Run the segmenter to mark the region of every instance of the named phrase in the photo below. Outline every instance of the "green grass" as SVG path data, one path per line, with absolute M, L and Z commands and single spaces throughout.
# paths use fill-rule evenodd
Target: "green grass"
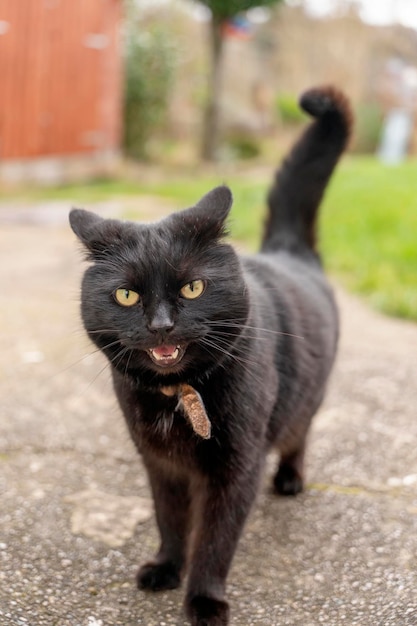
M 384 166 L 374 159 L 367 157 L 347 157 L 341 164 L 331 182 L 323 204 L 320 225 L 320 246 L 327 270 L 349 289 L 364 296 L 372 306 L 390 315 L 417 320 L 417 166 L 417 162 L 409 161 L 398 166 Z M 271 181 L 272 171 L 266 171 L 264 179 L 246 172 L 242 175 L 231 175 L 199 173 L 182 177 L 173 175 L 152 177 L 151 181 L 99 180 L 86 184 L 60 187 L 55 189 L 22 191 L 20 196 L 34 200 L 68 199 L 69 204 L 83 205 L 111 198 L 147 194 L 172 200 L 175 207 L 182 208 L 191 205 L 213 186 L 225 182 L 231 186 L 235 198 L 230 225 L 232 236 L 254 251 L 258 245 L 265 213 L 264 202 L 266 190 Z
M 321 248 L 326 265 L 349 289 L 362 295 L 376 308 L 390 315 L 417 320 L 417 162 L 410 161 L 400 166 L 383 166 L 373 159 L 357 157 L 346 161 L 339 169 L 330 186 L 324 202 L 321 223 Z

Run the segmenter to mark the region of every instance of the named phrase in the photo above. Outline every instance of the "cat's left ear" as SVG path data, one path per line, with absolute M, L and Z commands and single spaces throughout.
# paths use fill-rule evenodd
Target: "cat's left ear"
M 218 239 L 226 234 L 225 223 L 230 211 L 233 201 L 231 190 L 226 186 L 218 186 L 203 196 L 196 205 L 177 214 L 189 232 L 198 237 L 213 239 Z

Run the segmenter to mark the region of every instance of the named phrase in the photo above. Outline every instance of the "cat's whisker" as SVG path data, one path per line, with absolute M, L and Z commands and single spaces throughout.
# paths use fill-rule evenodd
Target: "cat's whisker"
M 209 347 L 240 363 L 244 366 L 250 366 L 257 365 L 255 361 L 239 355 L 240 354 L 234 354 L 227 349 L 231 346 L 223 341 L 224 345 L 221 345 L 221 340 L 216 342 L 212 339 L 209 339 L 206 337 L 199 339 L 199 343 L 204 346 L 204 345 Z
M 85 388 L 80 393 L 80 395 L 82 395 L 88 391 L 98 379 L 106 370 L 110 370 L 110 362 L 106 361 L 104 365 L 103 366 L 87 384 Z M 90 353 L 83 358 L 87 358 L 92 355 L 90 355 Z
M 129 349 L 129 356 L 126 363 L 124 374 L 124 375 L 126 378 L 128 374 L 128 370 L 131 359 L 134 352 L 132 349 Z
M 244 323 L 240 324 L 232 321 L 216 321 L 218 320 L 206 322 L 208 326 L 224 326 L 229 328 L 246 329 L 267 333 L 279 336 L 281 335 L 304 340 L 306 337 L 292 333 L 281 331 L 277 331 L 270 329 L 255 326 L 251 326 Z
M 97 354 L 97 353 L 101 353 L 101 349 L 98 348 L 96 349 L 83 355 L 78 359 L 74 361 L 64 368 L 59 371 L 60 374 L 66 372 L 72 368 L 75 367 L 83 362 L 89 358 Z
M 230 352 L 211 342 L 209 342 L 205 339 L 202 343 L 204 348 L 209 352 L 213 351 L 219 353 L 219 352 L 224 354 L 235 361 L 238 362 L 243 371 L 249 374 L 253 382 L 261 384 L 262 382 L 261 377 L 253 373 L 253 367 L 254 363 L 248 360 L 242 358 L 237 355 L 230 354 Z M 222 362 L 218 364 L 227 372 L 227 364 Z
M 100 346 L 100 350 L 102 351 L 111 348 L 116 345 L 121 345 L 119 339 L 112 341 L 107 344 Z M 122 349 L 127 349 L 125 348 L 124 348 Z
M 102 354 L 102 350 L 109 348 L 119 343 L 119 341 L 115 341 L 106 345 L 102 348 L 98 348 L 89 352 L 85 354 L 79 359 L 72 363 L 66 368 L 62 371 L 64 372 L 74 367 L 92 357 L 98 354 Z M 107 361 L 104 366 L 89 384 L 86 389 L 87 389 L 94 383 L 104 370 L 109 367 L 109 363 Z M 113 363 L 113 359 L 116 358 L 119 353 L 109 361 Z
M 110 365 L 115 363 L 115 362 L 118 358 L 122 359 L 124 355 L 129 349 L 124 347 L 119 351 L 103 366 L 89 383 L 86 388 L 87 391 L 96 381 L 101 375 L 103 372 L 110 369 Z
M 102 374 L 104 371 L 109 370 L 110 370 L 110 365 L 109 363 L 105 363 L 105 364 L 98 372 L 90 382 L 89 382 L 84 391 L 87 391 L 97 380 Z
M 216 329 L 215 334 L 216 332 L 216 336 L 226 337 L 230 337 L 238 339 L 241 335 L 242 334 L 223 331 Z M 269 341 L 271 340 L 267 337 L 262 337 L 255 335 L 249 335 L 245 332 L 244 338 L 246 339 L 260 341 Z
M 93 357 L 98 354 L 102 354 L 102 348 L 96 348 L 84 354 L 79 358 L 72 362 L 71 363 L 54 374 L 54 376 L 57 375 L 64 373 L 68 371 L 92 357 Z
M 238 343 L 234 343 L 231 347 L 229 340 L 217 336 L 215 337 L 210 336 L 209 340 L 213 346 L 217 346 L 220 348 L 224 349 L 231 358 L 239 359 L 240 362 L 252 365 L 258 365 L 257 361 L 247 358 L 248 351 L 250 354 L 250 349 L 243 346 Z M 207 340 L 207 337 L 203 339 Z M 233 349 L 233 352 L 230 350 Z
M 127 346 L 122 346 L 120 350 L 112 357 L 109 359 L 111 363 L 117 366 L 118 366 L 125 355 L 130 350 Z

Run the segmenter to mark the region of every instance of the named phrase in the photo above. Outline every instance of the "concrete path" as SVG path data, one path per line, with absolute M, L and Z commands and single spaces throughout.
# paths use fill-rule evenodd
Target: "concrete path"
M 138 565 L 155 551 L 157 538 L 146 479 L 114 399 L 106 364 L 84 337 L 78 314 L 78 293 L 82 264 L 77 243 L 65 223 L 68 208 L 64 203 L 55 207 L 52 221 L 46 208 L 28 211 L 0 207 L 0 344 L 0 625 L 5 626 L 182 626 L 182 590 L 152 596 L 135 590 L 134 575 Z M 239 546 L 228 587 L 233 626 L 390 626 L 417 625 L 417 325 L 387 319 L 368 310 L 361 302 L 337 290 L 344 323 L 339 357 L 326 400 L 315 422 L 308 455 L 308 489 L 296 499 L 278 499 L 269 493 L 269 483 L 275 462 L 272 458 L 263 488 Z M 116 213 L 113 204 L 103 210 Z

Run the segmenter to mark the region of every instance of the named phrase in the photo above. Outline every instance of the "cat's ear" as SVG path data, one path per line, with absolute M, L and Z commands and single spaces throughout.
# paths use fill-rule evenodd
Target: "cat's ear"
M 120 239 L 120 222 L 102 218 L 94 213 L 81 209 L 71 209 L 69 216 L 70 226 L 74 232 L 87 249 L 89 256 L 94 257 L 103 253 L 111 244 Z
M 233 200 L 231 190 L 226 186 L 218 186 L 203 196 L 196 205 L 177 214 L 178 217 L 186 228 L 188 232 L 199 238 L 210 239 L 218 239 L 226 234 L 226 230 L 225 223 L 230 211 Z
M 91 237 L 92 232 L 104 219 L 91 212 L 81 209 L 74 208 L 70 211 L 69 218 L 70 225 L 73 231 L 82 242 L 87 245 Z
M 224 222 L 230 211 L 233 200 L 232 193 L 229 187 L 223 185 L 215 188 L 205 194 L 195 206 L 194 209 L 198 212 L 207 213 L 214 219 L 218 221 Z

